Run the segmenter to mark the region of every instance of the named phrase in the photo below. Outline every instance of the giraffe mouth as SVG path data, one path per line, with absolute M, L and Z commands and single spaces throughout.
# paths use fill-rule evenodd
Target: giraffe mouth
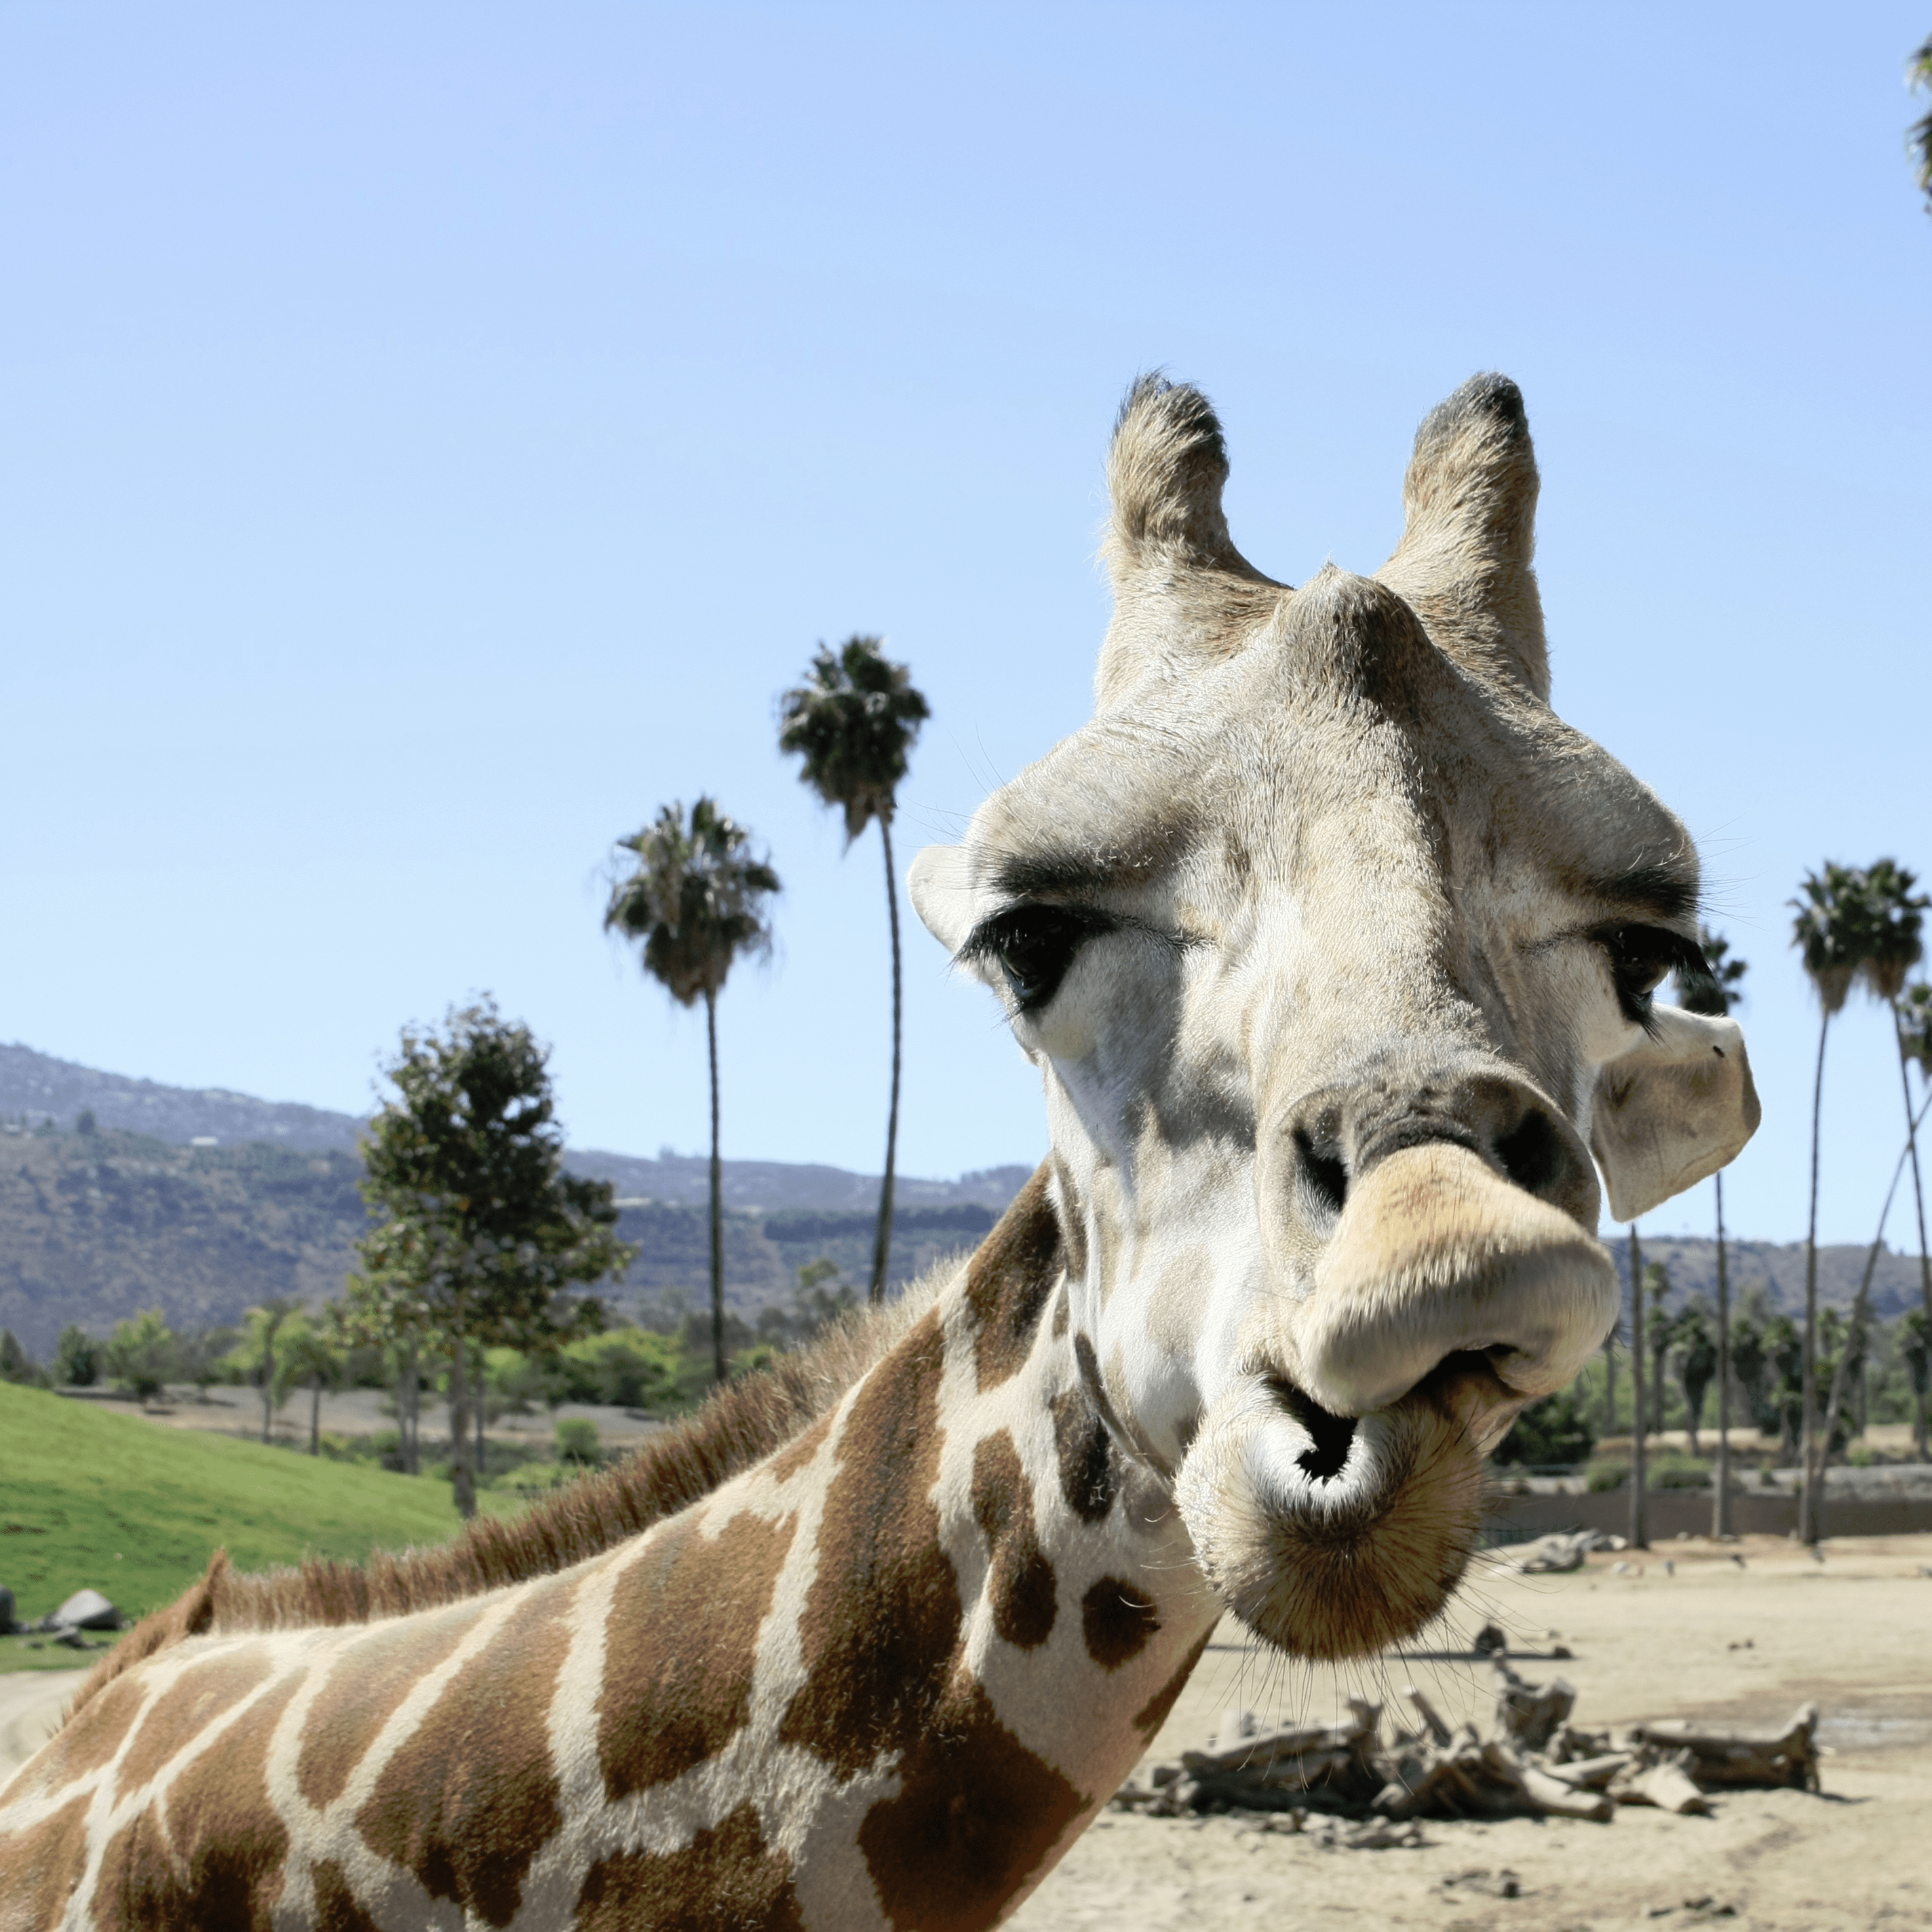
M 1361 1656 L 1412 1636 L 1442 1610 L 1477 1546 L 1483 1486 L 1482 1456 L 1522 1405 L 1481 1354 L 1452 1356 L 1398 1401 L 1356 1418 L 1330 1414 L 1286 1378 L 1270 1375 L 1245 1383 L 1214 1407 L 1191 1447 L 1177 1478 L 1177 1498 L 1205 1575 L 1236 1615 L 1263 1640 L 1293 1656 L 1328 1660 Z

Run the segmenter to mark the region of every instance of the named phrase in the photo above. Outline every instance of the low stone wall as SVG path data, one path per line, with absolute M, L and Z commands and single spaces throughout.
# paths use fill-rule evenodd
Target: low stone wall
M 1627 1490 L 1594 1494 L 1496 1496 L 1489 1501 L 1487 1540 L 1498 1544 L 1525 1540 L 1554 1530 L 1589 1528 L 1619 1534 L 1628 1534 L 1630 1501 Z M 1932 1533 L 1932 1497 L 1848 1497 L 1826 1494 L 1823 1527 L 1827 1537 L 1900 1535 Z M 1652 1542 L 1670 1540 L 1683 1533 L 1708 1534 L 1712 1526 L 1713 1498 L 1708 1491 L 1666 1490 L 1650 1492 L 1647 1509 L 1648 1532 Z M 1733 1493 L 1731 1521 L 1736 1534 L 1787 1535 L 1798 1527 L 1797 1498 L 1782 1491 L 1743 1490 Z

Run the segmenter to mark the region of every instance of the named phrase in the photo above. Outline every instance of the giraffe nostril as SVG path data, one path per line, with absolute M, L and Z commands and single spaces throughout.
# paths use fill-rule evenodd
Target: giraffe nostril
M 1510 1180 L 1528 1192 L 1540 1198 L 1562 1177 L 1567 1165 L 1562 1144 L 1551 1121 L 1540 1108 L 1532 1107 L 1509 1133 L 1495 1143 L 1496 1154 Z
M 1291 1381 L 1280 1376 L 1270 1378 L 1270 1385 L 1278 1400 L 1308 1434 L 1311 1445 L 1296 1458 L 1298 1466 L 1312 1480 L 1326 1481 L 1339 1474 L 1346 1465 L 1357 1426 L 1355 1418 L 1336 1415 L 1324 1409 Z

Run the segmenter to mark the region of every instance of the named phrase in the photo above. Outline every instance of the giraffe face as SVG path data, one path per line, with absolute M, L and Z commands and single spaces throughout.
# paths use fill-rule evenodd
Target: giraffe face
M 1756 1104 L 1738 1029 L 1658 1005 L 1658 982 L 1695 953 L 1697 860 L 1684 827 L 1643 785 L 1549 710 L 1540 615 L 1528 562 L 1536 474 L 1515 389 L 1494 377 L 1473 382 L 1424 424 L 1408 481 L 1408 528 L 1394 559 L 1372 580 L 1328 569 L 1298 592 L 1261 577 L 1234 550 L 1220 517 L 1220 433 L 1196 392 L 1142 385 L 1125 410 L 1112 460 L 1115 615 L 1102 657 L 1095 718 L 983 806 L 962 844 L 921 854 L 912 890 L 926 923 L 1004 1003 L 1016 1040 L 1044 1075 L 1074 1346 L 1090 1399 L 1125 1444 L 1172 1482 L 1203 1569 L 1254 1629 L 1298 1654 L 1351 1654 L 1410 1634 L 1440 1609 L 1474 1543 L 1482 1458 L 1526 1402 L 1570 1381 L 1615 1320 L 1615 1271 L 1597 1238 L 1599 1162 L 1619 1215 L 1637 1214 L 1732 1158 L 1756 1124 Z

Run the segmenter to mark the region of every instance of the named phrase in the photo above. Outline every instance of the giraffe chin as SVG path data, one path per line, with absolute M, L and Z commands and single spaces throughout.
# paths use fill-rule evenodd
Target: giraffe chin
M 1483 1454 L 1507 1428 L 1521 1401 L 1496 1402 L 1494 1377 L 1478 1372 L 1435 1375 L 1393 1405 L 1353 1420 L 1326 1416 L 1292 1387 L 1273 1378 L 1246 1382 L 1210 1409 L 1177 1474 L 1176 1498 L 1204 1575 L 1228 1606 L 1257 1636 L 1291 1656 L 1319 1660 L 1358 1658 L 1413 1637 L 1443 1610 L 1478 1545 L 1484 1484 Z

